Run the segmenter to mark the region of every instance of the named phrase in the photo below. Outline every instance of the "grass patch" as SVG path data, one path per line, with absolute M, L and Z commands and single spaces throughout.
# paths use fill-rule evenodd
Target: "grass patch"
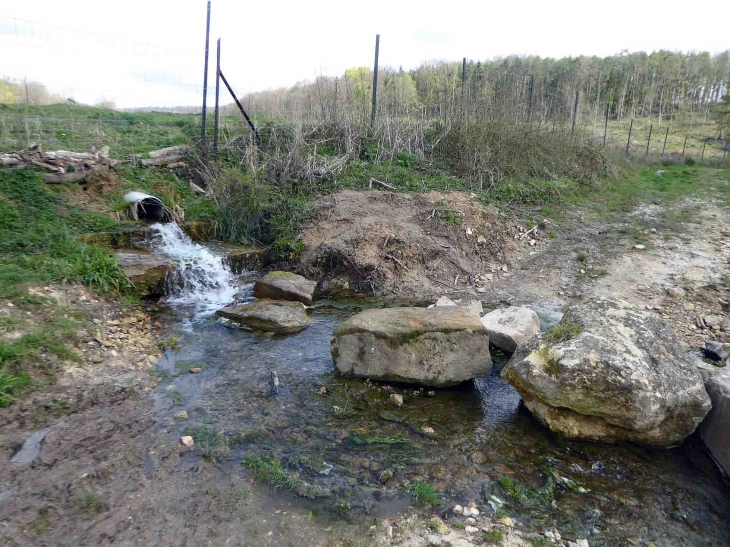
M 275 488 L 294 490 L 298 488 L 302 483 L 300 479 L 282 469 L 280 461 L 275 459 L 262 456 L 252 455 L 246 457 L 242 460 L 242 464 L 253 474 L 254 479 L 258 482 L 269 484 Z
M 498 543 L 502 542 L 505 536 L 505 532 L 500 529 L 493 529 L 486 532 L 485 531 L 484 538 L 488 543 Z
M 230 450 L 228 437 L 223 433 L 210 426 L 200 426 L 187 431 L 186 435 L 192 436 L 194 440 L 194 450 L 199 453 L 206 459 L 214 463 L 221 463 L 228 455 Z
M 432 507 L 436 506 L 441 502 L 435 487 L 426 481 L 417 481 L 408 488 L 412 495 L 417 505 L 421 506 Z
M 12 297 L 24 287 L 34 283 L 59 282 L 80 282 L 105 292 L 115 291 L 120 292 L 131 288 L 130 283 L 108 250 L 83 244 L 76 240 L 76 236 L 90 230 L 106 229 L 115 224 L 109 218 L 73 207 L 61 193 L 62 189 L 50 190 L 46 188 L 37 174 L 26 170 L 0 169 L 0 266 L 0 297 Z
M 583 329 L 579 325 L 566 321 L 562 321 L 544 333 L 543 339 L 547 342 L 555 344 L 566 341 L 580 334 Z
M 86 512 L 99 513 L 105 511 L 107 504 L 103 497 L 94 491 L 89 489 L 84 489 L 76 494 L 72 499 L 72 503 L 78 510 Z
M 3 367 L 0 371 L 0 407 L 5 407 L 16 400 L 14 394 L 30 384 L 30 377 L 26 372 L 20 371 L 16 373 L 12 373 L 7 370 L 7 367 Z M 0 346 L 0 352 L 4 351 L 3 350 L 2 346 Z

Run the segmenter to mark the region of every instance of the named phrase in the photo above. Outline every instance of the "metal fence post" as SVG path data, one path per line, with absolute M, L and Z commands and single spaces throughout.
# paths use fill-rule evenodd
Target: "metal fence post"
M 701 157 L 701 161 L 705 160 L 704 159 L 705 152 L 707 141 L 706 137 L 704 140 L 704 141 L 702 153 Z
M 653 124 L 650 124 L 650 128 L 649 137 L 648 135 L 646 150 L 645 157 L 648 157 L 648 154 L 650 145 L 650 141 L 652 133 L 653 128 Z
M 215 98 L 214 134 L 213 149 L 216 153 L 218 151 L 219 131 L 219 102 L 220 80 L 220 71 L 221 49 L 221 40 L 220 37 L 217 41 L 217 56 L 216 75 Z
M 211 2 L 210 0 L 207 3 L 207 12 L 206 33 L 205 50 L 204 73 L 203 96 L 202 112 L 201 135 L 201 145 L 205 148 L 206 142 L 206 109 L 207 93 L 208 71 L 209 43 Z
M 669 128 L 668 126 L 666 130 L 665 137 L 662 152 L 662 157 L 663 157 L 665 152 L 667 140 L 668 136 Z
M 578 110 L 579 102 L 579 89 L 576 89 L 574 104 L 573 119 L 572 123 L 571 136 L 573 135 L 575 130 Z
M 626 154 L 628 157 L 629 153 L 630 145 L 630 140 L 632 131 L 633 123 L 633 119 L 631 119 L 631 121 L 628 136 L 626 148 Z
M 685 138 L 682 153 L 682 157 L 684 157 L 685 153 L 686 145 L 688 137 L 688 135 L 685 136 Z
M 606 146 L 607 128 L 609 113 L 609 104 L 607 104 L 606 109 L 605 118 L 604 131 L 603 140 L 603 144 L 604 148 Z
M 379 34 L 376 35 L 375 55 L 373 75 L 372 103 L 371 122 L 371 127 L 373 127 L 375 122 L 376 115 L 377 101 L 377 92 L 378 70 L 379 42 Z

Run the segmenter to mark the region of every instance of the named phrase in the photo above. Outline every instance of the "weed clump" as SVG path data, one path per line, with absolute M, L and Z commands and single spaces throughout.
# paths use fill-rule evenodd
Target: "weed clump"
M 195 442 L 194 449 L 206 459 L 214 463 L 221 463 L 228 455 L 230 450 L 228 437 L 223 433 L 210 426 L 199 426 L 186 432 L 186 435 L 192 436 Z
M 484 539 L 489 543 L 499 543 L 503 540 L 505 536 L 505 532 L 500 529 L 492 529 L 487 531 L 484 535 Z
M 543 339 L 547 342 L 552 343 L 558 343 L 566 341 L 580 334 L 584 330 L 580 326 L 571 322 L 561 321 L 557 325 L 545 332 Z
M 269 484 L 275 488 L 295 490 L 302 485 L 302 481 L 293 475 L 282 469 L 280 461 L 272 458 L 268 458 L 264 456 L 250 455 L 243 459 L 242 464 L 251 471 L 256 481 Z
M 424 506 L 429 506 L 433 507 L 438 505 L 440 501 L 436 488 L 428 482 L 422 481 L 417 481 L 408 489 L 413 496 L 417 505 Z

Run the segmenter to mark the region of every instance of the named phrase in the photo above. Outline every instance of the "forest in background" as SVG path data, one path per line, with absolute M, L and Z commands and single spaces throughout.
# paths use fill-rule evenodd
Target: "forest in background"
M 462 62 L 431 62 L 409 71 L 381 68 L 379 72 L 378 97 L 378 115 L 388 117 L 414 116 L 428 118 L 449 118 L 462 113 L 466 108 L 473 116 L 540 122 L 571 122 L 577 102 L 578 124 L 603 120 L 607 109 L 611 120 L 652 117 L 660 124 L 667 118 L 689 127 L 698 116 L 712 116 L 713 110 L 727 94 L 730 83 L 730 50 L 718 54 L 659 51 L 652 53 L 624 53 L 609 57 L 574 57 L 558 59 L 513 56 L 489 61 L 466 61 L 464 81 L 462 85 Z M 301 83 L 292 87 L 248 94 L 243 99 L 244 106 L 256 116 L 330 120 L 350 116 L 369 117 L 372 91 L 372 69 L 367 67 L 349 69 L 343 77 L 320 76 L 312 82 Z M 234 113 L 235 105 L 226 106 L 226 112 Z

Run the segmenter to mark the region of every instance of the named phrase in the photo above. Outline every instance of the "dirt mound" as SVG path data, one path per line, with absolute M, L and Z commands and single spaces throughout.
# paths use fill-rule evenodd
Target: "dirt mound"
M 422 298 L 453 291 L 474 290 L 481 275 L 487 275 L 512 262 L 525 246 L 514 238 L 521 230 L 514 220 L 499 213 L 494 207 L 484 206 L 460 192 L 418 195 L 373 191 L 366 192 L 345 191 L 320 198 L 316 206 L 316 220 L 303 230 L 302 240 L 305 245 L 300 267 L 309 278 L 321 279 L 324 291 L 348 289 L 380 296 L 392 296 Z

